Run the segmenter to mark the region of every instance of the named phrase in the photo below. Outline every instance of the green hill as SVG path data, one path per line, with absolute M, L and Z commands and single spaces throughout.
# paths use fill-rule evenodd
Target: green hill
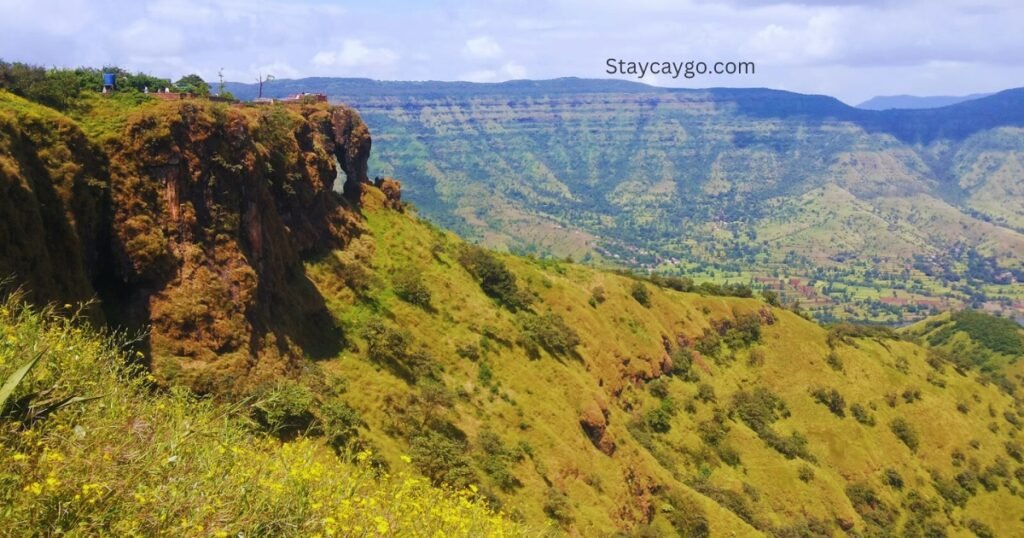
M 744 288 L 697 287 L 682 279 L 649 279 L 564 261 L 497 253 L 476 247 L 424 220 L 400 202 L 401 188 L 391 179 L 367 183 L 369 133 L 353 109 L 315 104 L 237 106 L 198 99 L 134 104 L 96 99 L 70 117 L 0 92 L 1 144 L 20 148 L 0 166 L 0 186 L 25 200 L 0 214 L 2 231 L 30 218 L 51 229 L 94 230 L 59 244 L 0 241 L 5 270 L 21 275 L 29 301 L 57 305 L 41 314 L 10 299 L 0 313 L 0 380 L 36 356 L 41 358 L 2 410 L 0 491 L 6 518 L 19 522 L 13 534 L 289 534 L 424 535 L 565 534 L 581 536 L 887 536 L 1010 536 L 1024 533 L 1024 450 L 1019 439 L 1024 412 L 1011 377 L 994 384 L 990 373 L 883 328 L 840 325 L 829 328 L 752 297 Z M 99 301 L 94 324 L 148 329 L 113 343 L 79 321 L 65 321 L 83 295 Z M 85 136 L 97 167 L 58 151 L 67 136 Z M 43 264 L 57 247 L 78 253 L 79 265 Z M 95 227 L 81 227 L 80 203 L 96 200 Z M 46 186 L 66 185 L 57 207 L 44 207 Z M 387 469 L 389 475 L 370 480 L 369 469 Z
M 917 319 L 940 309 L 988 303 L 1007 312 L 1021 312 L 1024 275 L 1024 210 L 1021 190 L 1022 89 L 1011 90 L 948 107 L 922 110 L 867 111 L 848 107 L 833 98 L 762 89 L 678 90 L 621 81 L 565 79 L 484 84 L 433 82 L 385 82 L 356 79 L 275 80 L 265 88 L 266 95 L 281 96 L 300 91 L 319 91 L 358 108 L 377 138 L 371 169 L 404 180 L 407 197 L 429 218 L 473 240 L 499 249 L 565 256 L 720 281 L 744 282 L 779 289 L 788 302 L 799 301 L 821 319 L 862 319 L 896 323 Z M 231 85 L 237 96 L 251 95 L 251 85 Z

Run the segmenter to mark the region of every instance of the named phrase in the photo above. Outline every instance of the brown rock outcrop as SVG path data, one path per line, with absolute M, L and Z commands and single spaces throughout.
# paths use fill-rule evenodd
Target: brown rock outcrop
M 302 357 L 333 357 L 343 346 L 343 337 L 318 290 L 305 275 L 303 260 L 344 246 L 364 228 L 358 210 L 371 145 L 370 132 L 354 110 L 324 104 L 287 106 L 233 107 L 197 99 L 146 105 L 133 112 L 120 135 L 101 147 L 93 145 L 70 118 L 38 106 L 40 117 L 0 108 L 0 187 L 5 195 L 0 199 L 0 275 L 15 273 L 36 302 L 78 302 L 98 295 L 116 326 L 148 329 L 147 351 L 155 375 L 164 382 L 182 382 L 201 392 L 240 390 L 296 369 Z M 381 184 L 386 199 L 399 205 L 400 184 L 390 179 Z M 344 182 L 344 196 L 334 191 L 340 168 Z

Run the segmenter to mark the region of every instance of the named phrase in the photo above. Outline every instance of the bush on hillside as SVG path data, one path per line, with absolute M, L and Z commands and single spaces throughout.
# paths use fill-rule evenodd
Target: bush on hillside
M 902 476 L 895 469 L 889 468 L 884 471 L 883 476 L 883 482 L 887 485 L 897 490 L 902 490 L 904 486 L 904 482 Z
M 649 281 L 658 287 L 671 289 L 676 291 L 685 292 L 693 291 L 694 287 L 694 283 L 692 279 L 686 277 L 672 276 L 663 276 L 655 273 L 649 276 Z
M 862 483 L 855 483 L 847 486 L 845 490 L 847 496 L 854 508 L 868 524 L 884 529 L 887 529 L 894 525 L 899 515 L 897 510 L 886 504 L 868 484 Z
M 639 280 L 632 283 L 630 290 L 630 295 L 640 304 L 645 307 L 651 307 L 649 291 L 646 286 Z
M 431 294 L 419 272 L 411 268 L 403 268 L 396 272 L 392 279 L 392 283 L 394 287 L 395 293 L 399 298 L 411 304 L 425 308 L 429 308 L 431 303 Z
M 570 524 L 573 520 L 571 505 L 568 497 L 563 493 L 550 486 L 547 491 L 543 505 L 543 510 L 546 515 L 560 524 L 564 526 Z
M 445 485 L 459 489 L 463 489 L 476 482 L 476 478 L 466 454 L 467 448 L 464 443 L 449 438 L 435 431 L 428 431 L 413 438 L 411 442 L 411 459 L 416 468 L 435 485 Z
M 814 479 L 815 475 L 814 468 L 807 464 L 801 464 L 798 470 L 798 478 L 802 481 L 806 483 L 810 482 Z
M 819 388 L 811 391 L 811 395 L 817 403 L 824 405 L 829 409 L 829 411 L 838 417 L 845 418 L 845 401 L 842 395 L 835 388 L 829 389 Z
M 840 372 L 844 371 L 844 365 L 839 355 L 833 350 L 826 355 L 826 363 L 831 369 L 835 371 Z
M 522 485 L 519 479 L 513 474 L 512 467 L 523 457 L 522 452 L 506 448 L 500 437 L 491 430 L 484 429 L 477 435 L 477 443 L 483 453 L 480 464 L 481 468 L 502 491 L 510 491 Z
M 690 348 L 684 347 L 680 347 L 673 350 L 670 354 L 672 365 L 671 374 L 678 377 L 683 380 L 689 382 L 695 382 L 699 379 L 693 368 L 693 352 Z
M 877 423 L 874 417 L 865 407 L 858 403 L 854 403 L 850 407 L 851 414 L 858 423 L 868 426 L 873 426 Z
M 581 342 L 579 335 L 573 328 L 567 325 L 561 316 L 553 312 L 537 315 L 531 312 L 522 312 L 517 315 L 520 329 L 519 343 L 524 346 L 531 355 L 536 356 L 538 347 L 544 349 L 553 355 L 564 355 L 572 353 Z
M 732 349 L 738 349 L 748 347 L 761 340 L 761 321 L 760 316 L 756 313 L 749 313 L 737 314 L 734 321 L 725 332 L 723 339 L 726 344 Z
M 657 433 L 665 433 L 671 430 L 671 420 L 674 414 L 674 408 L 669 398 L 661 401 L 659 405 L 648 412 L 645 417 L 645 422 L 650 429 Z
M 512 311 L 527 308 L 533 301 L 533 297 L 527 292 L 519 288 L 516 278 L 503 262 L 491 252 L 478 246 L 472 245 L 463 245 L 458 254 L 458 261 L 465 269 L 479 281 L 482 290 L 488 295 L 496 299 Z
M 313 425 L 315 418 L 312 411 L 315 401 L 312 391 L 306 386 L 291 380 L 282 380 L 262 390 L 253 406 L 254 416 L 261 425 L 274 434 L 284 437 L 290 437 L 307 430 Z
M 669 493 L 665 500 L 667 504 L 666 516 L 669 522 L 681 537 L 694 538 L 707 538 L 711 535 L 709 521 L 701 505 L 681 495 Z
M 834 347 L 841 343 L 848 345 L 852 344 L 854 338 L 899 339 L 898 335 L 892 328 L 876 325 L 861 325 L 845 322 L 837 324 L 830 328 L 827 338 L 827 342 L 830 347 Z
M 770 425 L 780 418 L 789 415 L 788 410 L 783 400 L 763 387 L 758 387 L 751 391 L 741 390 L 734 395 L 732 405 L 732 411 L 755 432 L 766 431 Z
M 912 452 L 916 452 L 919 445 L 919 437 L 917 433 L 910 424 L 904 418 L 895 418 L 890 423 L 890 429 L 895 436 L 909 448 Z

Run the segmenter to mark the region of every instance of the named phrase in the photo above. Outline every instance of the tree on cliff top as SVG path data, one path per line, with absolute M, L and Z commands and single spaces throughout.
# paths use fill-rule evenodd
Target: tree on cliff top
M 199 75 L 193 74 L 189 74 L 175 82 L 175 86 L 183 92 L 192 93 L 201 96 L 208 96 L 210 93 L 210 87 Z

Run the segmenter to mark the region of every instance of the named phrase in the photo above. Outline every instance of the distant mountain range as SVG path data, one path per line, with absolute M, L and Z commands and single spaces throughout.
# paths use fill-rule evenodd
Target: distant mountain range
M 855 106 L 858 108 L 870 110 L 915 109 L 926 109 L 943 107 L 990 96 L 993 93 L 977 93 L 964 96 L 915 96 L 909 95 L 877 96 Z
M 275 80 L 264 87 L 266 97 L 319 91 L 357 108 L 375 136 L 371 174 L 392 175 L 404 181 L 407 196 L 431 219 L 485 244 L 541 254 L 572 255 L 699 277 L 762 282 L 817 310 L 820 315 L 899 322 L 917 311 L 971 304 L 1024 312 L 1024 248 L 1024 87 L 940 108 L 875 111 L 851 107 L 832 97 L 765 89 L 668 89 L 624 81 L 567 79 L 479 84 L 463 82 L 385 82 L 360 79 Z M 243 99 L 255 97 L 255 85 L 230 84 L 228 89 Z

